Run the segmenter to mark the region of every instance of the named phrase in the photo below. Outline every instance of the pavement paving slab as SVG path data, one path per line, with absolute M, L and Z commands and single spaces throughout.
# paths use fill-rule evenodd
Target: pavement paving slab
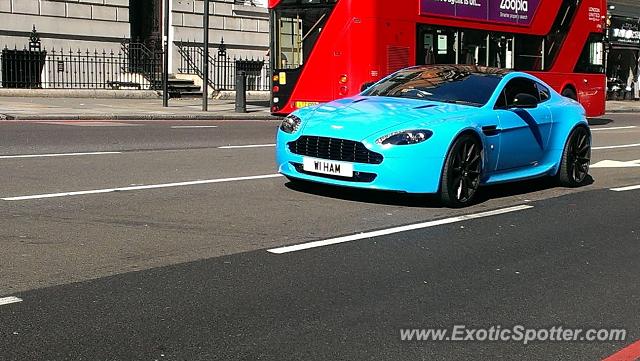
M 273 120 L 281 117 L 271 116 L 268 101 L 249 101 L 247 105 L 247 113 L 236 113 L 234 100 L 210 100 L 208 112 L 203 113 L 201 99 L 171 99 L 168 108 L 162 108 L 162 99 L 113 99 L 91 98 L 58 98 L 36 97 L 0 97 L 0 120 L 28 121 L 33 120 L 92 120 L 96 121 L 119 120 Z M 631 113 L 640 112 L 640 101 L 608 101 L 607 106 L 607 113 Z
M 105 99 L 83 98 L 49 98 L 27 97 L 0 97 L 0 120 L 28 121 L 33 120 L 94 120 L 98 121 L 111 120 L 267 120 L 280 119 L 271 115 L 268 101 L 248 101 L 246 113 L 235 113 L 235 102 L 231 100 L 209 100 L 209 112 L 202 112 L 202 99 L 170 99 L 168 108 L 163 108 L 161 99 Z

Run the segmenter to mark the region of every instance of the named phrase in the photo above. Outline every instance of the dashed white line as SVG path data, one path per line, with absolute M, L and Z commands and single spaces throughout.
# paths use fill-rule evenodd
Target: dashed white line
M 275 144 L 260 144 L 256 145 L 248 145 L 228 146 L 221 146 L 217 148 L 219 149 L 234 149 L 253 148 L 259 148 L 274 147 L 277 145 Z
M 218 126 L 172 126 L 171 129 L 191 129 L 208 128 L 218 128 Z
M 612 149 L 624 148 L 635 147 L 640 147 L 640 143 L 634 143 L 636 144 L 617 145 L 607 146 L 594 147 L 591 149 L 595 150 Z
M 388 235 L 403 232 L 454 223 L 462 221 L 481 218 L 529 209 L 534 207 L 530 205 L 519 205 L 512 207 L 504 208 L 480 213 L 464 215 L 438 220 L 396 227 L 375 231 L 360 233 L 352 235 L 317 241 L 284 247 L 269 249 L 268 252 L 276 254 L 282 254 L 342 243 L 364 239 Z
M 239 177 L 190 181 L 161 184 L 147 185 L 139 185 L 126 187 L 101 189 L 55 193 L 22 196 L 0 198 L 5 201 L 18 201 L 61 197 L 85 195 L 129 191 L 166 188 L 198 185 L 239 181 L 247 181 L 280 177 L 283 175 L 277 174 L 266 174 L 268 175 L 263 175 Z
M 12 297 L 8 297 L 0 298 L 0 305 L 4 305 L 22 302 L 23 300 L 17 297 L 10 296 Z
M 106 155 L 121 154 L 122 152 L 111 151 L 109 152 L 92 152 L 70 153 L 65 153 L 43 154 L 36 154 L 18 155 L 0 156 L 0 159 L 8 159 L 31 158 L 36 158 L 55 157 L 78 156 L 101 155 Z
M 635 126 L 622 126 L 618 127 L 609 127 L 595 128 L 591 128 L 591 131 L 604 131 L 617 130 L 632 129 L 637 127 Z
M 640 185 L 633 185 L 631 186 L 622 187 L 616 188 L 611 188 L 610 190 L 618 192 L 628 191 L 632 190 L 636 190 L 640 189 Z

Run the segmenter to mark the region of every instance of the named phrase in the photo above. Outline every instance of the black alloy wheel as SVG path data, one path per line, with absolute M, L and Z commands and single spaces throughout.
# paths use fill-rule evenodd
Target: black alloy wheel
M 575 129 L 571 134 L 564 149 L 560 170 L 558 176 L 561 185 L 569 187 L 576 187 L 584 184 L 588 176 L 591 159 L 591 135 L 587 128 L 581 126 Z
M 448 154 L 442 176 L 440 197 L 444 205 L 451 207 L 463 207 L 471 204 L 478 189 L 480 184 L 482 169 L 482 148 L 481 144 L 475 137 L 465 134 L 457 139 Z

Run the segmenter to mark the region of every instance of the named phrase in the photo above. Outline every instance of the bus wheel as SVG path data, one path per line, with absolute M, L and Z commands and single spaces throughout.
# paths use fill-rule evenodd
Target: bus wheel
M 566 87 L 562 92 L 561 95 L 568 98 L 572 99 L 576 101 L 578 100 L 577 97 L 576 92 L 571 88 Z

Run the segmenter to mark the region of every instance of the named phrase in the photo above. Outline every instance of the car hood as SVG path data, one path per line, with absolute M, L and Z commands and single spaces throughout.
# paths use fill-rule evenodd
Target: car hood
M 355 140 L 360 140 L 389 128 L 396 127 L 404 123 L 409 127 L 426 127 L 455 118 L 463 117 L 479 109 L 478 108 L 470 106 L 403 98 L 377 97 L 359 97 L 347 98 L 320 105 L 304 117 L 303 133 L 309 135 L 337 137 Z

